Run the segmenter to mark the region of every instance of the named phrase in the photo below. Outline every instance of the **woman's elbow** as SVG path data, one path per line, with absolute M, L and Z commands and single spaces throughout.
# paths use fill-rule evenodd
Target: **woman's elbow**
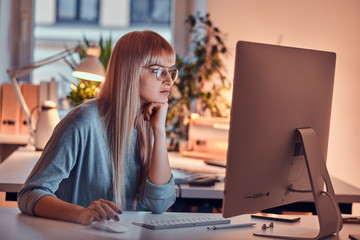
M 176 196 L 173 196 L 173 197 L 166 199 L 164 199 L 160 201 L 158 200 L 154 202 L 152 202 L 150 209 L 150 211 L 154 214 L 161 214 L 168 210 L 174 203 L 176 199 Z

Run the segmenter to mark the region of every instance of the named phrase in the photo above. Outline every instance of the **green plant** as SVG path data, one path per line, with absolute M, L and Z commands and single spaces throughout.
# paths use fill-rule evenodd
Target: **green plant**
M 178 150 L 178 143 L 179 139 L 187 139 L 188 124 L 192 113 L 195 112 L 201 115 L 209 115 L 219 117 L 225 117 L 229 116 L 230 104 L 224 96 L 225 92 L 229 90 L 231 86 L 231 82 L 224 76 L 224 67 L 221 59 L 227 55 L 227 48 L 223 40 L 224 34 L 211 22 L 209 13 L 204 16 L 197 14 L 195 16 L 190 14 L 185 23 L 187 24 L 192 40 L 190 47 L 190 51 L 193 56 L 181 57 L 177 56 L 176 62 L 176 66 L 179 70 L 179 79 L 172 88 L 172 93 L 169 100 L 169 110 L 167 124 L 168 139 L 170 137 L 170 150 Z
M 72 105 L 76 106 L 84 102 L 97 96 L 99 89 L 100 82 L 96 82 L 88 81 L 82 79 L 78 79 L 78 85 L 74 84 L 64 76 L 60 74 L 61 78 L 70 84 L 71 90 L 67 97 Z M 112 52 L 112 38 L 105 40 L 101 36 L 99 41 L 100 53 L 99 59 L 103 66 L 106 71 Z M 81 62 L 86 56 L 87 48 L 93 44 L 83 36 L 83 43 L 79 45 L 79 57 Z M 73 70 L 77 67 L 78 63 L 72 55 L 64 60 L 71 69 Z
M 99 84 L 101 83 L 96 82 L 92 82 L 79 79 L 79 83 L 76 87 L 74 84 L 70 86 L 72 90 L 67 97 L 72 105 L 74 107 L 79 105 L 84 102 L 97 96 L 97 95 L 99 91 Z

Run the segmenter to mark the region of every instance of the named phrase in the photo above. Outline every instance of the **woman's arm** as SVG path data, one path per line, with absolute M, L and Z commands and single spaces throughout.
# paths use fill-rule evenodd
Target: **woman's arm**
M 24 213 L 31 215 L 36 215 L 49 218 L 89 224 L 93 221 L 100 221 L 104 220 L 108 217 L 115 220 L 117 215 L 116 213 L 119 209 L 114 203 L 103 200 L 92 201 L 107 195 L 96 194 L 92 195 L 93 197 L 71 204 L 72 197 L 65 196 L 62 191 L 55 195 L 64 179 L 68 179 L 68 190 L 76 194 L 74 198 L 80 198 L 77 196 L 90 195 L 84 190 L 89 188 L 80 188 L 75 192 L 71 190 L 73 179 L 71 173 L 77 162 L 84 160 L 79 160 L 78 154 L 82 151 L 82 147 L 86 147 L 82 140 L 82 133 L 75 122 L 69 115 L 59 123 L 44 150 L 39 160 L 20 191 L 18 195 L 18 205 L 20 210 Z M 82 176 L 86 176 L 85 171 Z M 82 206 L 76 205 L 82 203 Z M 86 161 L 90 160 L 86 157 Z
M 141 205 L 155 213 L 159 214 L 167 210 L 176 200 L 175 188 L 167 153 L 165 125 L 168 105 L 167 103 L 152 103 L 143 107 L 143 112 L 145 120 L 149 121 L 154 133 L 154 144 L 151 159 L 151 164 L 149 168 L 148 178 L 142 188 L 139 200 Z
M 78 205 L 69 203 L 61 200 L 51 195 L 47 195 L 40 198 L 36 203 L 34 207 L 34 211 L 35 215 L 43 217 L 55 219 L 62 220 L 84 224 L 89 224 L 95 221 L 101 222 L 107 219 L 107 220 L 112 219 L 119 222 L 119 217 L 117 213 L 121 213 L 120 209 L 116 206 L 113 202 L 101 199 L 93 202 L 86 208 Z
M 168 158 L 166 143 L 166 137 L 165 124 L 168 106 L 168 103 L 151 103 L 143 108 L 143 113 L 146 120 L 149 121 L 154 133 L 154 143 L 151 164 L 149 167 L 149 173 L 148 177 L 151 182 L 158 185 L 162 185 L 168 183 L 171 178 L 171 170 Z

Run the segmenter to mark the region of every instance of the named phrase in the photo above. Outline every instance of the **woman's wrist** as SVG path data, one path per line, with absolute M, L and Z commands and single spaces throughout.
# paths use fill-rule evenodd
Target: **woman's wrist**
M 158 129 L 153 129 L 153 133 L 155 138 L 162 138 L 162 137 L 166 138 L 166 132 L 165 128 L 160 128 Z
M 80 208 L 76 208 L 73 213 L 74 213 L 74 222 L 78 223 L 83 224 L 83 218 L 82 214 L 85 208 L 80 206 L 78 207 Z

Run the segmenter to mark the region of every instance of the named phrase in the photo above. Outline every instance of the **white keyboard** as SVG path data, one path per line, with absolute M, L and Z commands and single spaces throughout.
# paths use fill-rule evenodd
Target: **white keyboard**
M 188 227 L 205 226 L 214 225 L 225 224 L 229 224 L 231 220 L 215 217 L 202 216 L 198 216 L 197 217 L 193 217 L 171 218 L 166 219 L 150 220 L 146 220 L 142 222 L 133 222 L 133 224 L 147 228 L 155 230 L 167 229 L 178 228 Z

